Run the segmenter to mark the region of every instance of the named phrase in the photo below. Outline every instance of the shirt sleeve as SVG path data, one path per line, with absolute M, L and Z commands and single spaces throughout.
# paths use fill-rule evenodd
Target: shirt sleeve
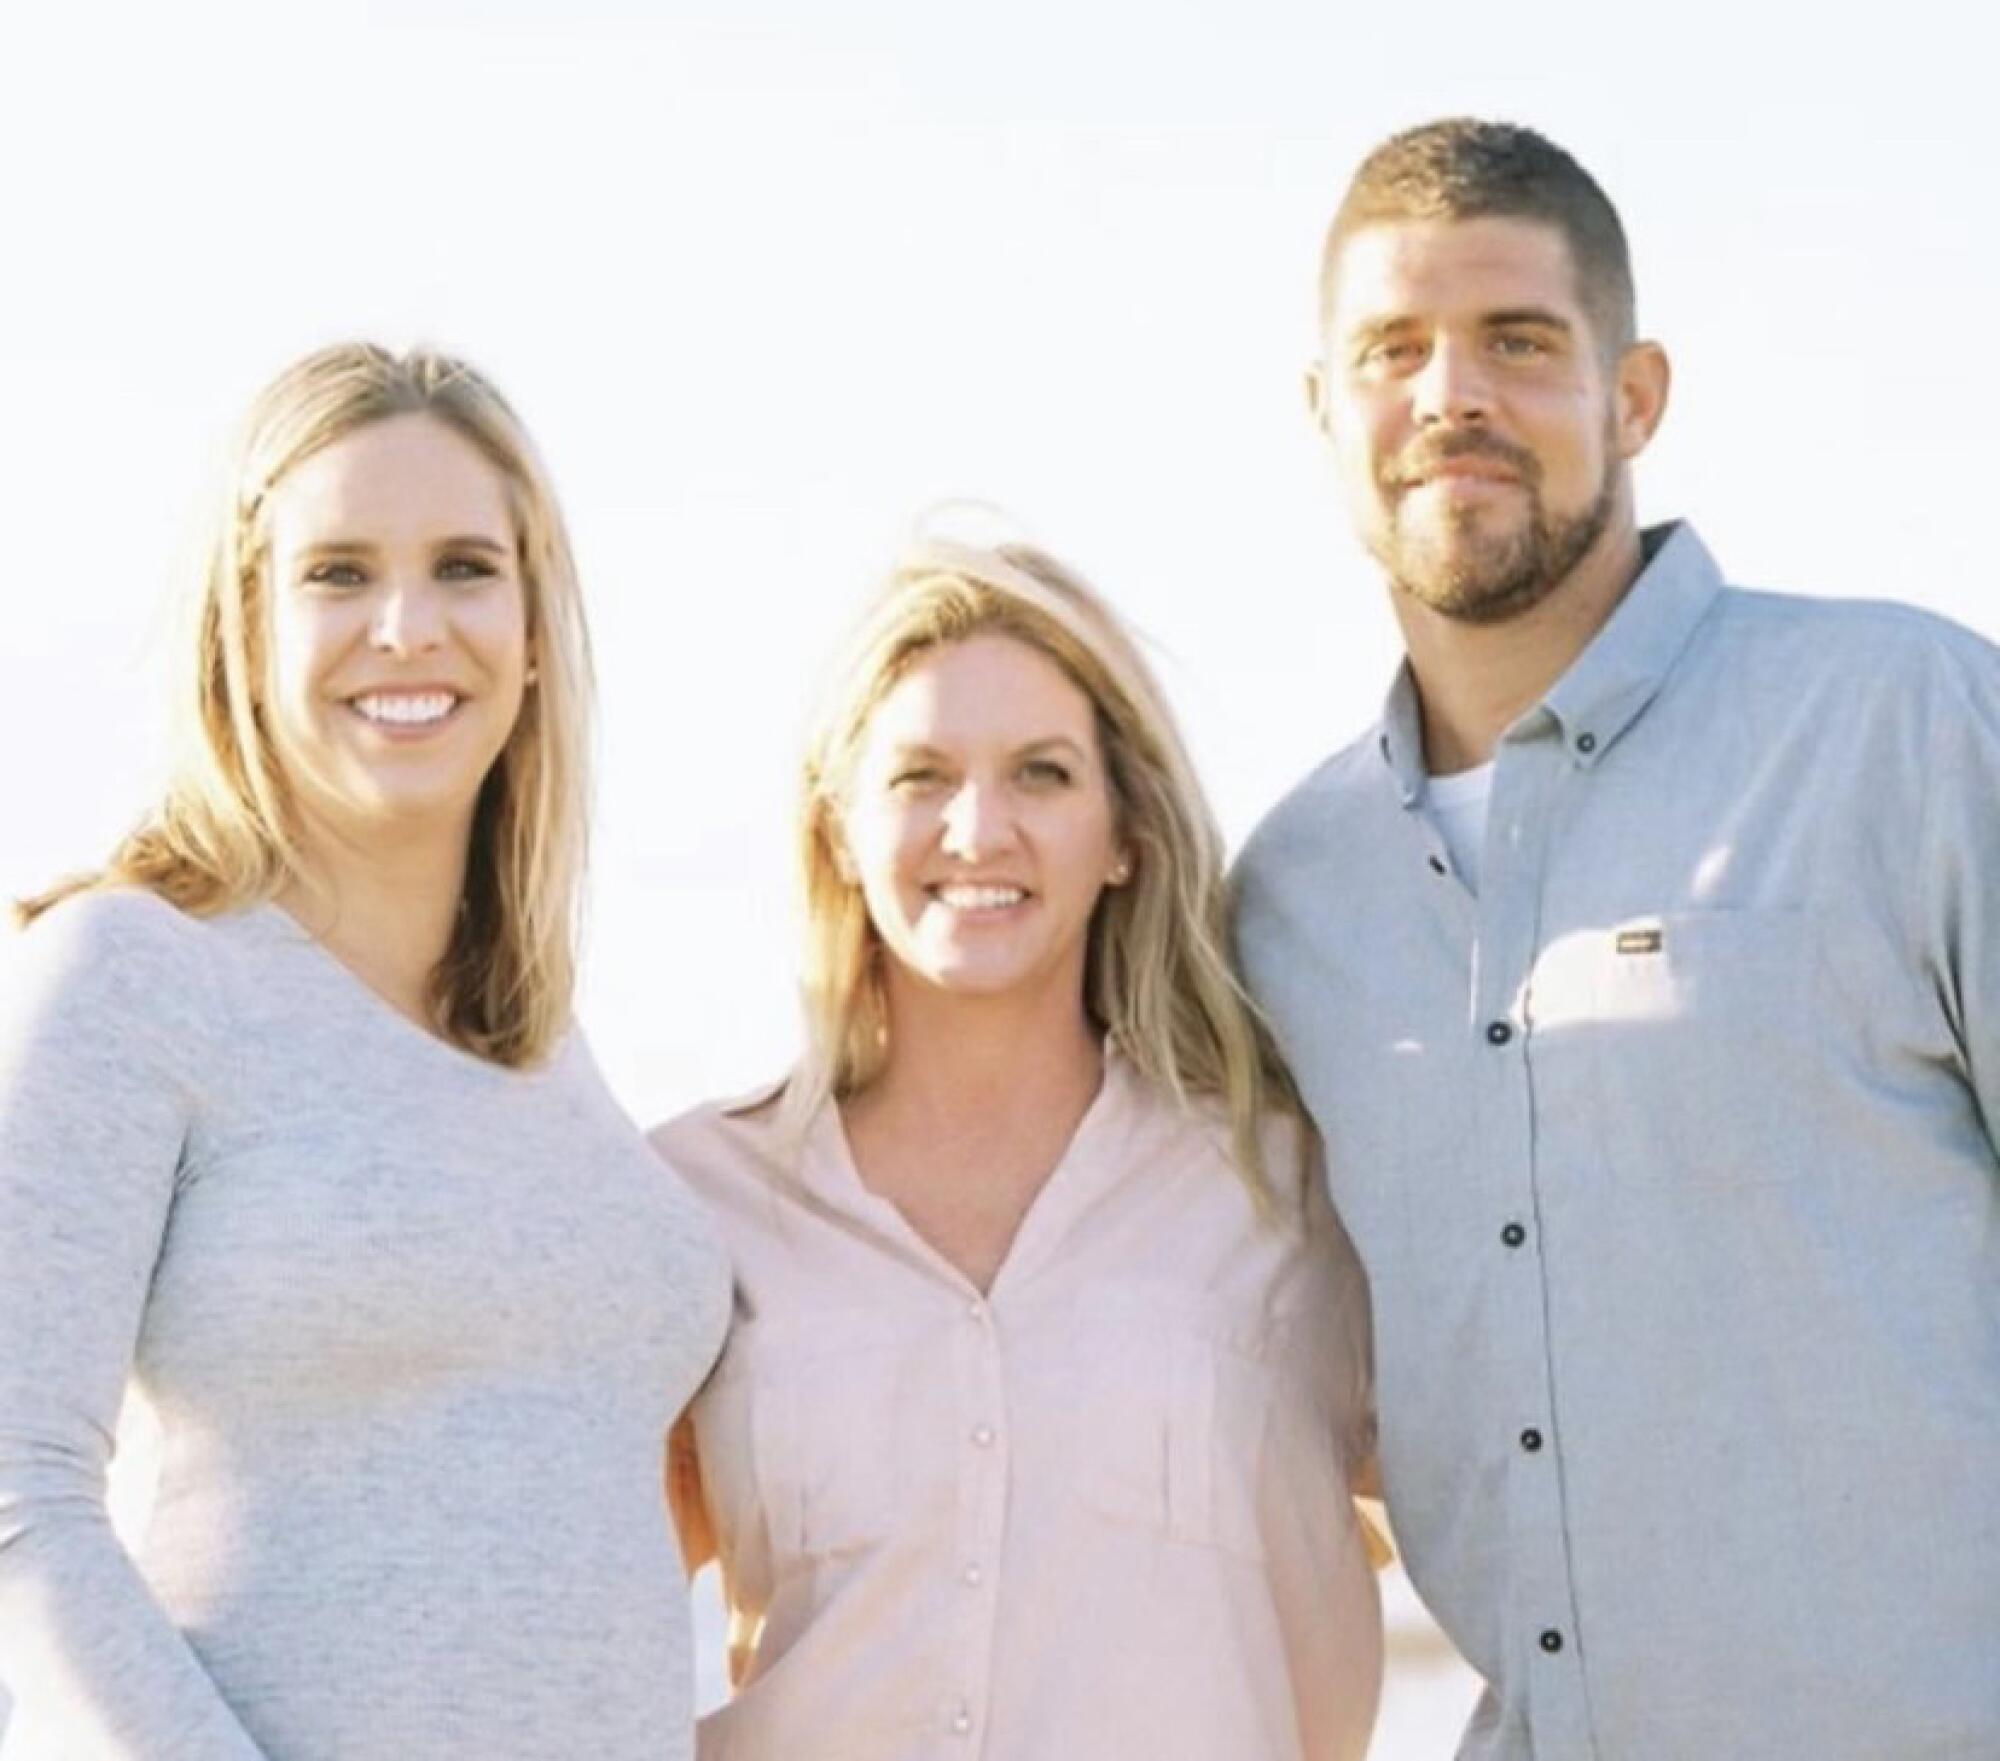
M 187 922 L 151 896 L 104 894 L 69 900 L 0 949 L 0 1667 L 28 1750 L 90 1761 L 261 1761 L 261 1753 L 144 1583 L 111 1529 L 105 1503 L 105 1467 L 192 1120 L 204 998 Z
M 1339 1409 L 1348 1420 L 1340 1442 L 1350 1485 L 1375 1497 L 1379 1472 L 1376 1461 L 1377 1428 L 1374 1379 L 1372 1315 L 1367 1278 L 1358 1255 L 1330 1200 L 1322 1151 L 1315 1136 L 1311 1154 L 1308 1199 L 1308 1229 L 1316 1251 L 1332 1265 L 1338 1335 L 1342 1344 L 1337 1360 L 1340 1366 Z
M 1918 886 L 1925 914 L 1920 929 L 1923 976 L 1934 989 L 1949 1024 L 1964 1077 L 1974 1097 L 1988 1139 L 2000 1155 L 2000 913 L 1994 878 L 2000 859 L 2000 651 L 1956 631 L 1960 639 L 1941 648 L 1934 687 Z

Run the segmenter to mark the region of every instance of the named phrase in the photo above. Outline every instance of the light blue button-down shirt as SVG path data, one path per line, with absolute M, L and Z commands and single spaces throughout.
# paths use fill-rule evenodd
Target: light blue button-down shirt
M 1678 526 L 1649 536 L 1649 564 L 1603 631 L 1499 744 L 1478 896 L 1458 880 L 1428 815 L 1416 698 L 1406 671 L 1378 729 L 1312 774 L 1259 828 L 1238 867 L 1240 951 L 1327 1142 L 1333 1191 L 1372 1279 L 1385 1489 L 1414 1582 L 1490 1687 L 1462 1752 L 1483 1761 L 1983 1761 L 2000 1757 L 2000 764 L 2000 653 L 1955 626 L 1903 607 L 1819 602 L 1727 589 L 1697 537 Z

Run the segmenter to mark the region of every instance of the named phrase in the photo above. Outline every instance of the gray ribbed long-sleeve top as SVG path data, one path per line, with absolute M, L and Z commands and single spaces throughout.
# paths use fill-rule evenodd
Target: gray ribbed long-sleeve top
M 490 1761 L 534 1757 L 667 1761 L 690 1755 L 690 1615 L 660 1483 L 663 1435 L 717 1353 L 728 1311 L 728 1268 L 712 1225 L 617 1107 L 575 1035 L 545 1067 L 514 1072 L 462 1054 L 398 1016 L 274 906 L 197 922 L 148 895 L 110 892 L 64 903 L 0 952 L 0 1673 L 17 1703 L 6 1754 L 153 1761 Z M 144 1547 L 130 1558 L 107 1526 L 102 1493 L 113 1425 L 128 1378 L 156 1408 L 163 1431 L 161 1485 Z

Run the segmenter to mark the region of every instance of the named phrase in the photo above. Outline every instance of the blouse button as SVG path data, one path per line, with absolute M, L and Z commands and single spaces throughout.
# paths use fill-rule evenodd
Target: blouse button
M 960 1736 L 968 1735 L 973 1727 L 973 1720 L 969 1709 L 961 1705 L 951 1718 L 950 1727 L 953 1733 Z
M 970 1441 L 981 1449 L 991 1447 L 995 1440 L 996 1433 L 990 1425 L 982 1424 L 975 1427 L 970 1434 Z

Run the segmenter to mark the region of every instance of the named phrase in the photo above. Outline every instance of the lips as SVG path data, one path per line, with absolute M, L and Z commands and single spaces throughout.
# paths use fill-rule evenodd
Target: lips
M 418 728 L 434 726 L 446 720 L 463 700 L 458 693 L 442 686 L 417 688 L 381 689 L 358 694 L 348 700 L 349 706 L 364 719 L 378 726 L 394 728 Z
M 1486 436 L 1473 440 L 1433 443 L 1415 452 L 1391 472 L 1391 483 L 1401 491 L 1436 482 L 1488 482 L 1510 485 L 1528 485 L 1538 480 L 1538 465 L 1531 453 Z
M 1475 465 L 1465 462 L 1450 462 L 1426 473 L 1417 480 L 1422 483 L 1435 482 L 1482 482 L 1514 484 L 1521 480 L 1511 471 L 1484 465 Z
M 1025 889 L 1009 883 L 985 883 L 951 882 L 930 889 L 932 897 L 947 908 L 956 911 L 984 911 L 1008 909 L 1024 902 L 1029 895 Z

